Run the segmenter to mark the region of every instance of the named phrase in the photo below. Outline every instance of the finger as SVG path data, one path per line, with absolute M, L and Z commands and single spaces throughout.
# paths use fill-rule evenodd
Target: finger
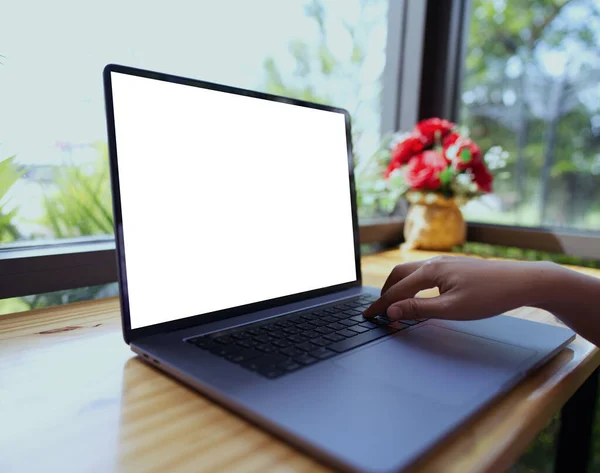
M 384 284 L 380 293 L 383 294 L 391 287 L 400 281 L 416 271 L 426 262 L 422 261 L 417 261 L 419 262 L 414 262 L 397 265 L 391 272 Z
M 399 320 L 436 319 L 446 319 L 452 312 L 449 308 L 452 304 L 450 295 L 445 294 L 440 296 L 431 298 L 409 298 L 396 302 L 388 307 L 386 314 L 387 318 L 394 321 Z
M 387 290 L 384 294 L 368 308 L 363 313 L 364 317 L 373 317 L 386 311 L 389 306 L 398 301 L 414 297 L 419 291 L 433 287 L 435 285 L 429 276 L 430 272 L 425 271 L 421 268 L 411 274 L 398 282 Z

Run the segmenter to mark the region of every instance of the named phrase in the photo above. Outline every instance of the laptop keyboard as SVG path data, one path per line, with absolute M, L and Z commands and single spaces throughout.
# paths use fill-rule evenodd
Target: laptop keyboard
M 267 378 L 274 379 L 335 356 L 422 322 L 423 321 L 407 321 L 391 322 L 382 315 L 370 320 L 363 318 L 362 313 L 376 298 L 371 296 L 360 296 L 348 300 L 306 311 L 298 312 L 232 329 L 188 339 L 187 342 Z

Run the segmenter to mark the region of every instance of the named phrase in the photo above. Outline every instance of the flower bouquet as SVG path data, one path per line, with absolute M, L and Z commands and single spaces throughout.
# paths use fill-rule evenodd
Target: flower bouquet
M 388 183 L 395 182 L 397 187 L 399 182 L 410 205 L 405 221 L 404 234 L 406 242 L 403 246 L 410 249 L 447 250 L 464 243 L 466 234 L 466 227 L 460 207 L 471 199 L 492 192 L 494 179 L 485 162 L 495 158 L 496 163 L 506 158 L 506 153 L 496 146 L 487 153 L 485 159 L 479 146 L 468 137 L 465 131 L 460 132 L 454 123 L 440 118 L 432 118 L 418 122 L 413 131 L 398 136 L 391 144 L 390 160 L 384 172 L 384 178 Z

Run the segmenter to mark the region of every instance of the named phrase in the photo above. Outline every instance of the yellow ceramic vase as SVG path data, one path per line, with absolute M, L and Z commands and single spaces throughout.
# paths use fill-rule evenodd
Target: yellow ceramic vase
M 454 247 L 464 244 L 466 236 L 466 225 L 459 207 L 465 203 L 455 198 L 447 198 L 440 194 L 434 193 L 408 192 L 406 197 L 410 204 L 404 226 L 405 243 L 401 246 L 404 250 L 416 249 L 442 251 L 447 251 Z

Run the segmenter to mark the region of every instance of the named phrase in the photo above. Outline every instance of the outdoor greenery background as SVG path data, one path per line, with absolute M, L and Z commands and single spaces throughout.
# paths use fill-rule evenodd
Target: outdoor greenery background
M 507 171 L 497 178 L 495 196 L 465 208 L 466 216 L 474 220 L 530 226 L 547 225 L 592 230 L 600 228 L 600 3 L 593 0 L 473 0 L 461 99 L 461 124 L 469 126 L 473 138 L 484 150 L 499 144 L 510 153 Z M 290 38 L 289 53 L 295 65 L 293 72 L 285 71 L 274 58 L 267 58 L 262 65 L 264 72 L 263 90 L 277 94 L 346 107 L 353 115 L 353 140 L 356 152 L 358 198 L 361 218 L 389 215 L 406 209 L 394 184 L 382 180 L 382 172 L 387 163 L 390 136 L 382 137 L 374 144 L 372 135 L 380 130 L 372 123 L 380 109 L 382 68 L 375 67 L 368 52 L 371 35 L 385 20 L 386 0 L 362 0 L 363 11 L 357 23 L 341 25 L 353 44 L 343 56 L 335 52 L 331 31 L 327 27 L 327 1 L 308 1 L 304 12 L 315 24 L 319 33 L 317 42 L 309 43 L 299 38 Z M 44 215 L 34 222 L 26 222 L 44 230 L 44 237 L 59 238 L 111 234 L 113 225 L 107 161 L 106 143 L 89 143 L 97 158 L 83 167 L 67 160 L 64 166 L 51 169 L 38 179 L 31 169 L 16 164 L 11 157 L 3 158 L 0 146 L 0 244 L 20 240 L 18 203 L 11 201 L 9 189 L 20 179 L 38 180 L 43 192 Z M 0 301 L 0 314 L 117 294 L 115 284 Z M 554 438 L 559 422 L 555 418 L 513 469 L 515 473 L 552 471 Z M 468 244 L 457 250 L 484 256 L 504 256 L 521 259 L 551 259 L 558 262 L 598 267 L 598 262 L 520 249 Z M 596 422 L 592 471 L 600 473 L 600 424 Z M 34 239 L 43 235 L 34 231 L 28 237 Z

